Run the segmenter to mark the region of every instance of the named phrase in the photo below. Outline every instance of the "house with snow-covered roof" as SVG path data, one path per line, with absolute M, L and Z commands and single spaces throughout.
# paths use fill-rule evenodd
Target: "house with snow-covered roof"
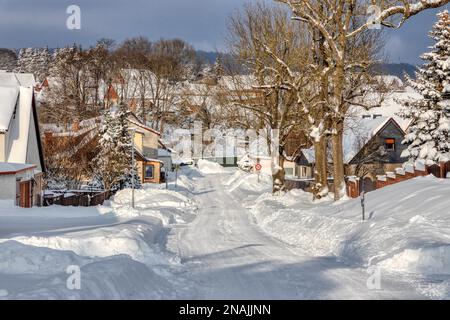
M 164 167 L 165 162 L 159 158 L 159 148 L 161 145 L 160 140 L 161 134 L 155 130 L 142 123 L 133 113 L 129 114 L 128 121 L 129 128 L 134 130 L 134 140 L 136 159 L 138 170 L 138 174 L 143 184 L 148 183 L 161 183 L 165 181 L 165 170 L 170 170 Z
M 343 152 L 344 156 L 345 172 L 347 176 L 355 176 L 364 178 L 366 191 L 370 191 L 374 189 L 377 175 L 383 174 L 401 168 L 408 159 L 401 156 L 406 147 L 402 143 L 406 134 L 404 130 L 396 120 L 392 117 L 386 117 L 375 114 L 364 114 L 357 116 L 351 117 L 346 120 L 343 139 Z M 303 166 L 311 166 L 313 170 L 308 170 L 308 172 L 314 172 L 315 162 L 314 148 L 302 149 L 300 160 Z M 332 157 L 329 153 L 328 158 L 329 163 L 332 164 Z
M 34 76 L 30 74 L 2 73 L 0 75 L 0 200 L 10 200 L 21 207 L 30 207 L 34 205 L 40 205 L 43 186 L 44 161 L 40 137 L 38 119 L 33 88 L 35 84 Z
M 344 160 L 346 164 L 346 176 L 357 176 L 365 179 L 366 191 L 370 191 L 374 189 L 377 175 L 392 171 L 402 167 L 408 159 L 401 156 L 406 147 L 402 142 L 405 138 L 406 133 L 393 117 L 371 116 L 367 116 L 352 122 L 348 126 L 344 135 Z

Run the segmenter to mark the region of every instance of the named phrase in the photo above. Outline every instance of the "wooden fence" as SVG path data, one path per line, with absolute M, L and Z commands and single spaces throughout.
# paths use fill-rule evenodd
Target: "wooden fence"
M 92 206 L 103 205 L 105 201 L 109 199 L 114 194 L 110 191 L 96 192 L 91 192 L 82 191 L 78 192 L 68 192 L 69 196 L 63 193 L 56 196 L 54 195 L 44 195 L 44 206 L 56 205 L 65 206 L 74 206 L 87 207 Z

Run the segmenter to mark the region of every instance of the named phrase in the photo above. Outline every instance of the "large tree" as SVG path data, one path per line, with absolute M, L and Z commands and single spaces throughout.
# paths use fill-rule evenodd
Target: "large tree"
M 230 35 L 229 39 L 232 52 L 237 56 L 251 74 L 247 76 L 238 75 L 233 80 L 234 91 L 230 95 L 233 106 L 239 107 L 252 113 L 254 120 L 253 129 L 264 129 L 267 142 L 267 148 L 272 160 L 273 192 L 278 192 L 284 189 L 285 176 L 283 167 L 286 156 L 284 146 L 291 132 L 304 124 L 300 109 L 301 105 L 300 101 L 309 79 L 308 74 L 304 68 L 309 58 L 307 49 L 308 39 L 298 29 L 297 25 L 291 23 L 285 10 L 267 6 L 262 3 L 246 6 L 243 12 L 231 17 L 229 27 Z
M 346 93 L 348 81 L 348 70 L 362 70 L 370 68 L 371 61 L 355 61 L 349 59 L 351 51 L 350 46 L 356 39 L 376 25 L 395 28 L 400 26 L 407 20 L 425 10 L 442 6 L 450 2 L 450 0 L 393 0 L 389 1 L 383 0 L 346 0 L 328 1 L 306 0 L 275 0 L 287 5 L 292 11 L 292 19 L 297 21 L 306 26 L 323 44 L 322 59 L 326 64 L 326 70 L 328 77 L 328 97 L 327 102 L 330 107 L 331 135 L 333 150 L 333 171 L 335 191 L 335 199 L 337 200 L 344 196 L 346 191 L 345 182 L 343 156 L 343 143 L 344 121 L 349 108 L 353 103 Z

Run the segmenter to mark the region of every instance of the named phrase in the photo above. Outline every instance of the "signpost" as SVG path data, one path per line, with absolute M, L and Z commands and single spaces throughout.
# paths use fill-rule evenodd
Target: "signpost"
M 132 176 L 132 197 L 131 201 L 133 210 L 135 207 L 135 180 L 134 182 L 135 176 L 135 135 L 136 129 L 131 129 L 132 133 L 131 137 L 132 141 L 132 168 L 131 172 Z
M 361 194 L 361 200 L 362 212 L 362 216 L 364 222 L 365 220 L 365 194 L 364 190 Z
M 262 165 L 259 163 L 255 165 L 255 170 L 257 171 L 258 179 L 258 183 L 260 183 L 260 174 L 262 169 Z
M 175 191 L 177 188 L 178 172 L 180 169 L 180 164 L 176 164 L 175 167 Z
M 362 218 L 364 222 L 365 220 L 365 190 L 365 183 L 364 178 L 360 178 L 360 185 L 362 190 L 361 195 L 361 200 L 362 214 Z

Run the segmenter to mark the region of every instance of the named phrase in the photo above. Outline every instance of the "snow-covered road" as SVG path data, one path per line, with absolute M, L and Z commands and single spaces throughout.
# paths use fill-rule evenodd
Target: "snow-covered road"
M 331 204 L 322 203 L 317 209 L 323 216 L 316 217 L 314 212 L 305 212 L 312 204 L 300 193 L 291 193 L 275 198 L 263 193 L 270 189 L 270 183 L 236 170 L 207 174 L 195 169 L 187 169 L 178 178 L 178 188 L 172 182 L 168 191 L 162 186 L 149 186 L 136 192 L 136 209 L 130 207 L 131 190 L 119 191 L 112 200 L 103 206 L 87 208 L 54 206 L 27 210 L 4 204 L 0 211 L 0 299 L 263 299 L 407 299 L 447 297 L 447 277 L 423 277 L 418 273 L 414 276 L 407 272 L 391 273 L 383 269 L 379 290 L 371 290 L 366 283 L 373 275 L 361 266 L 395 244 L 394 261 L 404 260 L 404 252 L 397 242 L 416 238 L 401 239 L 395 231 L 399 228 L 398 222 L 386 229 L 384 214 L 397 211 L 377 207 L 377 217 L 369 224 L 357 223 L 351 218 L 353 201 L 339 205 L 349 207 L 339 214 L 331 219 L 321 211 L 341 210 Z M 423 237 L 422 243 L 427 239 L 440 239 L 433 235 L 445 230 L 439 220 L 431 220 L 417 229 L 416 221 L 429 221 L 407 218 L 400 226 L 414 230 L 432 230 L 432 236 Z M 67 266 L 79 266 L 81 277 L 81 290 L 74 291 L 67 287 Z M 432 261 L 446 271 L 446 251 L 440 249 L 446 239 L 442 239 L 436 250 L 432 250 L 425 262 Z M 347 255 L 340 255 L 338 250 L 324 250 L 344 242 Z M 439 183 L 425 179 L 413 184 L 434 184 Z M 335 237 L 337 230 L 349 237 Z M 371 196 L 384 197 L 382 191 Z M 365 232 L 359 239 L 357 231 Z M 360 246 L 370 243 L 369 249 Z M 408 242 L 402 241 L 405 249 Z M 379 203 L 388 202 L 382 198 Z
M 191 280 L 192 290 L 185 291 L 190 295 L 185 298 L 202 299 L 398 299 L 410 299 L 421 298 L 410 284 L 382 274 L 380 290 L 369 290 L 366 283 L 370 276 L 365 269 L 351 267 L 337 261 L 335 257 L 311 257 L 299 248 L 287 245 L 263 233 L 253 221 L 251 215 L 238 194 L 229 192 L 221 182 L 228 174 L 207 175 L 196 181 L 195 199 L 199 204 L 198 218 L 186 225 L 175 227 L 168 236 L 166 248 L 178 254 L 186 268 L 186 277 Z

